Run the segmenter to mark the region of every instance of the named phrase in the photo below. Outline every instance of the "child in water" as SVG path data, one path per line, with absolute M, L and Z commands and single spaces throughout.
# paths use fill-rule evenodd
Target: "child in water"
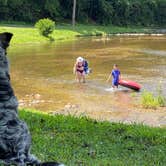
M 90 74 L 92 71 L 90 67 L 89 69 L 89 65 L 87 60 L 85 58 L 83 63 L 84 67 L 84 70 L 86 75 Z
M 119 81 L 121 77 L 120 70 L 119 71 L 118 66 L 119 65 L 115 64 L 113 65 L 113 69 L 109 76 L 107 80 L 108 83 L 112 76 L 113 79 L 112 80 L 112 87 L 115 88 L 115 87 L 118 88 Z

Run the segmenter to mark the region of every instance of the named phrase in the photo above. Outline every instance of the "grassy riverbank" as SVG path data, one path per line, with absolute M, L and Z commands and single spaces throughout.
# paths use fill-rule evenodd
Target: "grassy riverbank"
M 69 116 L 58 115 L 53 117 L 53 116 L 46 115 L 32 112 L 24 110 L 21 110 L 20 113 L 21 118 L 26 121 L 30 129 L 32 136 L 33 140 L 33 144 L 32 151 L 40 159 L 44 161 L 53 160 L 59 161 L 69 166 L 76 166 L 81 165 L 92 166 L 118 166 L 123 166 L 127 165 L 129 166 L 146 165 L 150 166 L 155 165 L 164 165 L 166 162 L 165 153 L 166 155 L 166 129 L 158 128 L 152 128 L 140 125 L 127 125 L 116 123 L 103 122 L 99 122 L 85 118 L 76 118 Z
M 126 33 L 151 33 L 152 31 L 152 29 L 143 28 L 139 27 L 126 27 L 106 26 L 102 26 L 82 25 L 78 25 L 73 29 L 74 28 L 70 25 L 66 25 L 68 24 L 65 25 L 57 26 L 52 35 L 53 39 L 55 39 L 55 41 L 60 41 L 72 40 L 76 37 L 81 36 L 103 36 L 107 34 Z M 18 25 L 10 24 L 12 25 L 6 24 L 0 24 L 0 32 L 6 32 L 4 31 L 11 32 L 14 34 L 14 38 L 12 40 L 11 44 L 33 43 L 43 43 L 48 41 L 49 40 L 45 38 L 41 36 L 40 36 L 36 28 L 34 28 L 31 26 L 25 25 L 21 25 L 23 26 L 16 24 Z

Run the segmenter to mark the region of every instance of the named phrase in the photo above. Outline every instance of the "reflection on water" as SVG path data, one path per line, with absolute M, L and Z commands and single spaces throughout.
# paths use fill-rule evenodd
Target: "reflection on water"
M 38 45 L 19 45 L 10 47 L 9 52 L 11 64 L 12 80 L 15 90 L 15 92 L 19 99 L 21 107 L 27 107 L 39 109 L 43 111 L 65 113 L 66 110 L 72 114 L 74 109 L 78 114 L 84 113 L 92 117 L 99 119 L 130 121 L 130 117 L 133 117 L 134 121 L 142 122 L 140 118 L 144 118 L 144 114 L 139 112 L 138 103 L 141 92 L 137 93 L 122 87 L 117 91 L 108 90 L 112 84 L 105 83 L 107 78 L 112 69 L 113 64 L 118 64 L 124 79 L 129 79 L 137 82 L 141 84 L 143 88 L 142 90 L 146 89 L 155 93 L 157 92 L 157 88 L 160 84 L 163 90 L 163 94 L 166 95 L 166 48 L 166 36 L 156 37 L 148 37 L 122 37 L 100 38 L 85 38 L 71 42 L 65 43 Z M 77 56 L 84 56 L 89 62 L 89 64 L 93 71 L 87 78 L 87 83 L 80 85 L 75 82 L 74 76 L 72 72 L 73 65 Z M 165 112 L 160 111 L 157 116 L 165 116 Z M 154 123 L 159 123 L 155 118 Z M 148 120 L 147 124 L 151 124 Z M 134 119 L 139 116 L 137 120 Z

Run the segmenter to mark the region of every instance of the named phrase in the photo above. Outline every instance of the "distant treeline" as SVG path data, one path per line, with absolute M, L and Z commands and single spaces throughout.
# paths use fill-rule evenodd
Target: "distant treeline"
M 109 24 L 118 25 L 141 25 L 145 26 L 156 25 L 166 25 L 166 0 L 77 0 L 76 15 L 76 21 L 80 23 L 90 23 L 105 24 L 105 25 Z M 72 17 L 73 0 L 0 0 L 0 21 L 19 21 L 33 23 L 37 21 L 38 19 L 47 17 L 59 22 L 70 21 Z

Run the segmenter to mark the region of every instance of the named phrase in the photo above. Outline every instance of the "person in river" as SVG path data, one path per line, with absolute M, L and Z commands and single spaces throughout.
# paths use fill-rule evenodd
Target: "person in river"
M 81 79 L 83 83 L 87 82 L 85 80 L 85 72 L 84 63 L 84 59 L 82 57 L 78 57 L 76 60 L 76 63 L 74 65 L 73 72 L 76 76 L 77 81 L 80 83 L 81 83 Z
M 88 61 L 84 58 L 83 64 L 85 73 L 87 75 L 91 73 L 92 71 L 90 67 L 89 69 L 89 66 Z
M 118 88 L 119 81 L 121 78 L 121 74 L 119 68 L 118 70 L 118 66 L 119 65 L 115 64 L 113 65 L 113 69 L 109 76 L 107 80 L 108 83 L 109 81 L 112 77 L 112 87 L 114 88 Z

